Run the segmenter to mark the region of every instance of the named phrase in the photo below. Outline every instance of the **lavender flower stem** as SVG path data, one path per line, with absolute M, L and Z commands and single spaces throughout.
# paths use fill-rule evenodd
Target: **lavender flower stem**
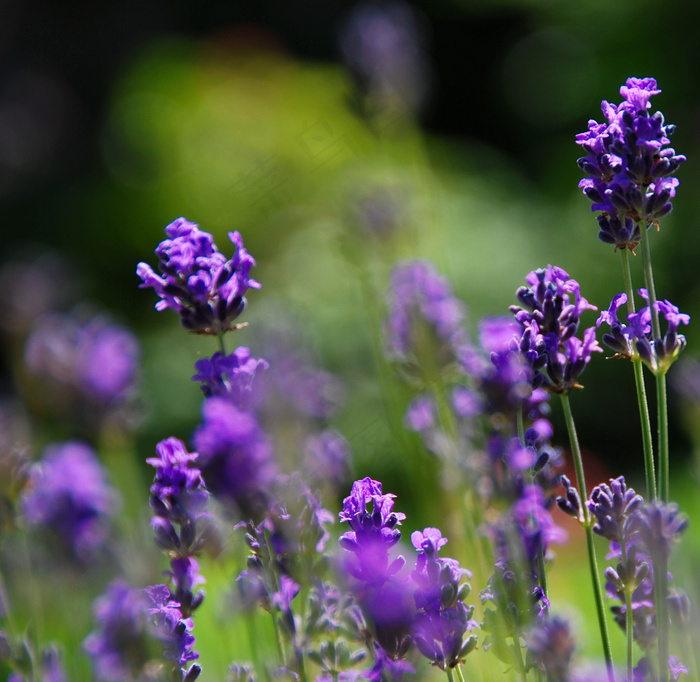
M 448 667 L 444 669 L 447 675 L 449 682 L 454 682 L 454 678 L 453 673 L 451 668 Z
M 658 493 L 660 498 L 663 502 L 668 503 L 670 498 L 669 471 L 668 415 L 666 380 L 666 370 L 659 372 L 656 376 L 657 402 L 658 404 L 658 427 L 659 485 Z
M 455 670 L 459 679 L 459 682 L 465 682 L 463 673 L 460 665 L 456 665 L 458 666 L 455 666 Z
M 656 498 L 656 481 L 650 418 L 641 358 L 636 352 L 632 359 L 641 425 L 645 466 L 646 496 L 649 500 Z M 628 249 L 620 249 L 623 267 L 623 275 L 627 297 L 627 309 L 630 314 L 635 312 L 634 295 Z
M 659 495 L 663 501 L 667 502 L 669 498 L 669 486 L 668 479 L 669 475 L 668 430 L 668 415 L 665 371 L 656 377 L 657 393 L 658 427 L 658 442 L 657 446 L 659 461 Z M 651 261 L 650 244 L 646 226 L 646 219 L 644 215 L 641 224 L 643 270 L 649 301 L 649 306 L 652 313 L 652 322 L 653 336 L 655 340 L 662 338 L 659 320 L 659 314 L 656 304 L 657 300 L 655 290 Z
M 227 355 L 224 336 L 224 332 L 217 333 L 217 337 L 220 349 L 221 352 L 223 357 L 226 357 Z
M 640 221 L 640 225 L 642 252 L 642 261 L 645 285 L 647 289 L 649 298 L 649 304 L 652 315 L 652 325 L 654 338 L 657 339 L 661 338 L 659 318 L 659 314 L 656 305 L 657 297 L 656 297 L 651 258 L 650 244 L 646 219 L 644 215 Z
M 584 521 L 583 525 L 586 535 L 589 563 L 598 620 L 609 682 L 615 681 L 611 651 L 602 592 L 593 537 L 591 517 L 589 508 L 584 503 L 583 507 Z M 574 420 L 570 405 L 568 394 L 560 394 L 569 436 L 575 467 L 580 496 L 582 500 L 588 499 L 581 453 Z

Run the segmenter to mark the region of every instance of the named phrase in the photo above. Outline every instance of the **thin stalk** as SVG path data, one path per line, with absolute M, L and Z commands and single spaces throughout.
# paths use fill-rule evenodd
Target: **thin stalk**
M 670 488 L 669 477 L 670 473 L 669 456 L 668 425 L 668 413 L 666 379 L 666 371 L 661 371 L 656 376 L 656 384 L 658 408 L 658 449 L 659 471 L 659 487 L 658 491 L 660 499 L 665 503 L 668 503 L 670 496 Z
M 451 668 L 448 667 L 444 669 L 447 675 L 449 682 L 454 682 L 454 678 L 453 673 Z
M 626 632 L 626 659 L 627 681 L 632 680 L 633 670 L 633 617 L 631 601 L 631 596 L 627 590 L 625 590 L 625 594 L 626 618 L 625 622 Z
M 570 405 L 568 394 L 560 394 L 563 407 L 573 456 L 580 496 L 583 502 L 584 526 L 586 535 L 589 564 L 599 626 L 609 682 L 615 681 L 610 642 L 605 614 L 603 596 L 599 574 L 593 536 L 590 511 L 587 506 L 586 502 L 588 498 L 585 481 L 582 458 L 574 420 Z
M 667 502 L 669 498 L 669 490 L 668 477 L 669 473 L 668 450 L 668 414 L 665 372 L 661 372 L 661 376 L 656 376 L 658 421 L 657 449 L 659 460 L 659 494 L 662 500 Z M 642 254 L 644 277 L 649 299 L 649 304 L 652 315 L 652 328 L 654 341 L 661 339 L 659 315 L 655 305 L 657 300 L 656 296 L 651 262 L 650 243 L 645 224 L 646 220 L 641 224 L 642 230 Z
M 645 466 L 646 492 L 646 500 L 655 499 L 657 494 L 656 488 L 655 469 L 653 453 L 652 436 L 648 403 L 641 360 L 635 350 L 632 359 L 642 434 L 643 449 Z M 634 295 L 628 249 L 621 249 L 621 255 L 623 275 L 627 297 L 627 306 L 628 314 L 635 313 Z
M 455 666 L 455 670 L 459 679 L 460 682 L 465 682 L 462 670 L 460 665 L 456 665 L 458 666 Z
M 650 242 L 645 218 L 640 224 L 642 252 L 642 261 L 645 286 L 647 290 L 652 319 L 652 328 L 654 339 L 661 339 L 659 317 L 658 312 L 655 307 L 656 297 L 652 266 L 651 261 Z
M 221 352 L 224 357 L 227 355 L 226 350 L 224 335 L 224 332 L 219 332 L 217 335 L 219 346 Z

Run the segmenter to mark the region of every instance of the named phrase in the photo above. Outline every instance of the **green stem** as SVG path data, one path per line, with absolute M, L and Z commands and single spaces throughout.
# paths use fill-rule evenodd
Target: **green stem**
M 652 328 L 654 339 L 661 338 L 660 330 L 659 315 L 655 307 L 656 297 L 652 266 L 651 261 L 650 242 L 648 232 L 646 219 L 640 220 L 640 226 L 642 250 L 642 261 L 645 285 L 648 293 L 648 302 L 650 307 L 652 319 Z
M 659 469 L 659 487 L 658 491 L 660 499 L 665 503 L 668 503 L 670 496 L 670 490 L 669 477 L 670 473 L 669 458 L 668 415 L 666 380 L 666 371 L 662 370 L 656 376 L 657 403 L 658 409 L 658 447 Z
M 225 345 L 224 332 L 219 332 L 217 335 L 219 346 L 221 352 L 224 357 L 227 355 L 226 349 Z
M 590 511 L 586 503 L 588 498 L 585 481 L 582 458 L 574 420 L 570 405 L 568 394 L 560 394 L 563 407 L 573 456 L 580 496 L 583 503 L 584 527 L 586 536 L 589 564 L 599 626 L 608 676 L 610 682 L 615 680 L 607 623 L 594 543 Z
M 457 665 L 456 667 L 455 665 L 455 670 L 459 679 L 460 682 L 465 682 L 462 670 L 461 669 L 461 665 Z
M 648 404 L 641 360 L 635 350 L 632 359 L 641 426 L 645 467 L 646 491 L 646 499 L 650 500 L 656 498 L 656 486 L 651 427 Z M 628 249 L 621 249 L 623 276 L 627 298 L 627 306 L 628 314 L 635 313 L 634 295 Z
M 651 500 L 657 497 L 656 477 L 653 451 L 651 427 L 647 398 L 644 380 L 642 362 L 638 355 L 632 359 L 633 364 L 639 411 L 642 428 L 642 434 L 645 468 L 646 492 L 646 499 Z
M 454 682 L 454 678 L 453 673 L 451 668 L 448 667 L 444 669 L 447 675 L 449 682 Z

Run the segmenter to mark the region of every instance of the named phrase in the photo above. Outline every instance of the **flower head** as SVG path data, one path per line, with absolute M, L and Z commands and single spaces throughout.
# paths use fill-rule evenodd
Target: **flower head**
M 243 311 L 246 304 L 245 294 L 249 288 L 260 288 L 260 284 L 249 276 L 255 261 L 244 248 L 241 235 L 237 232 L 230 232 L 229 237 L 235 248 L 234 256 L 228 260 L 216 247 L 212 235 L 199 229 L 197 225 L 183 218 L 179 218 L 164 229 L 169 238 L 159 244 L 155 252 L 159 259 L 160 276 L 146 263 L 138 263 L 137 274 L 142 279 L 141 288 L 153 288 L 160 298 L 156 306 L 158 311 L 170 308 L 180 315 L 181 323 L 186 329 L 205 334 L 217 334 L 232 329 L 232 323 Z
M 592 202 L 592 211 L 602 211 L 598 218 L 600 240 L 619 248 L 633 250 L 640 241 L 640 229 L 646 229 L 649 222 L 657 220 L 672 211 L 671 199 L 675 196 L 678 181 L 673 175 L 686 158 L 669 147 L 669 136 L 676 126 L 665 124 L 661 111 L 650 115 L 650 98 L 661 92 L 654 78 L 628 78 L 619 93 L 624 99 L 618 106 L 604 101 L 601 108 L 608 123 L 589 122 L 587 131 L 576 136 L 576 141 L 588 155 L 578 159 L 579 166 L 587 175 L 578 185 Z

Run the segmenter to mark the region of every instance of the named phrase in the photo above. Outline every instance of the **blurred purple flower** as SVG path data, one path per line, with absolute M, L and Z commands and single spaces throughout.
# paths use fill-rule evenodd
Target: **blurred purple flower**
M 238 347 L 234 352 L 224 357 L 219 351 L 210 358 L 202 358 L 195 363 L 196 374 L 192 376 L 193 380 L 201 383 L 201 389 L 206 397 L 227 397 L 233 401 L 236 406 L 242 409 L 249 409 L 255 400 L 253 394 L 255 376 L 258 371 L 268 369 L 269 363 L 265 360 L 251 357 L 249 348 Z
M 121 402 L 130 394 L 136 383 L 140 360 L 140 349 L 136 338 L 125 328 L 111 323 L 102 317 L 95 317 L 83 323 L 70 314 L 54 313 L 40 319 L 26 342 L 25 351 L 25 361 L 32 372 L 77 390 L 88 398 L 106 404 Z
M 388 352 L 390 356 L 399 360 L 405 360 L 417 351 L 423 340 L 424 330 L 419 326 L 426 324 L 432 331 L 437 341 L 444 346 L 439 355 L 454 355 L 465 340 L 465 333 L 462 326 L 465 318 L 465 305 L 454 296 L 451 287 L 447 280 L 438 274 L 431 263 L 424 261 L 414 261 L 399 264 L 392 272 L 388 296 L 389 308 L 389 316 L 385 332 Z
M 272 445 L 252 413 L 241 410 L 225 398 L 213 397 L 206 400 L 202 408 L 203 422 L 194 435 L 195 445 L 200 455 L 199 463 L 207 488 L 216 496 L 229 505 L 233 504 L 243 518 L 257 519 L 266 509 L 271 485 L 277 472 L 272 453 Z
M 97 628 L 84 640 L 83 646 L 92 660 L 95 677 L 101 682 L 119 682 L 136 677 L 148 658 L 146 639 L 148 616 L 148 598 L 143 590 L 132 588 L 122 581 L 111 584 L 105 593 L 94 602 L 93 610 Z
M 23 495 L 23 508 L 25 516 L 31 524 L 45 526 L 55 533 L 79 559 L 89 560 L 108 537 L 110 517 L 116 512 L 118 504 L 118 493 L 107 483 L 106 474 L 93 450 L 86 444 L 79 442 L 67 442 L 48 446 L 44 453 L 42 461 L 32 466 L 29 483 Z
M 422 27 L 414 9 L 406 3 L 394 1 L 378 3 L 366 3 L 356 6 L 348 18 L 340 38 L 340 44 L 344 60 L 363 99 L 364 113 L 368 115 L 390 113 L 401 111 L 417 111 L 426 97 L 429 84 L 429 68 L 425 51 Z

